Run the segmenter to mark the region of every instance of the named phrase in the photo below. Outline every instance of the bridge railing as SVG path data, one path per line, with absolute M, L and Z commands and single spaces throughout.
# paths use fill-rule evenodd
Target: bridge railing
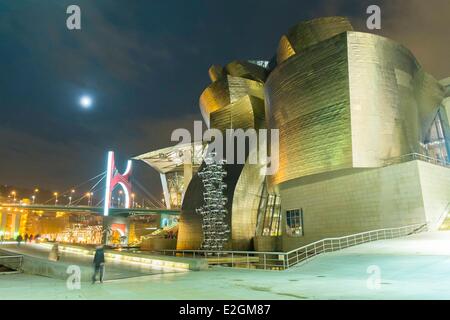
M 416 224 L 407 226 L 395 228 L 388 228 L 376 230 L 335 238 L 328 238 L 309 244 L 288 252 L 268 252 L 246 251 L 219 251 L 197 250 L 161 250 L 160 253 L 167 255 L 196 258 L 203 258 L 208 260 L 208 264 L 213 265 L 219 265 L 225 267 L 232 267 L 253 269 L 276 270 L 286 270 L 292 267 L 310 259 L 320 254 L 335 251 L 373 241 L 392 239 L 418 233 L 427 230 L 427 224 Z

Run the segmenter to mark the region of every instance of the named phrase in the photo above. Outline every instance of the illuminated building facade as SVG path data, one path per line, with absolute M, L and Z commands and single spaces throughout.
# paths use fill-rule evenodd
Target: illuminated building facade
M 439 227 L 450 202 L 450 125 L 450 79 L 438 81 L 425 72 L 409 50 L 392 40 L 376 35 L 354 31 L 349 21 L 341 17 L 327 17 L 300 23 L 282 36 L 276 55 L 271 62 L 235 61 L 225 66 L 211 66 L 209 73 L 212 82 L 200 96 L 200 109 L 207 127 L 224 131 L 230 128 L 255 129 L 278 129 L 280 168 L 274 175 L 265 177 L 259 174 L 260 165 L 225 165 L 226 170 L 228 225 L 232 228 L 227 248 L 235 250 L 286 251 L 328 237 L 340 236 L 377 229 L 427 223 L 432 228 Z M 203 205 L 203 186 L 197 172 L 192 172 L 188 183 L 184 183 L 182 190 L 183 197 L 177 245 L 177 249 L 199 249 L 202 242 L 202 218 L 194 211 Z M 246 150 L 246 158 L 255 150 Z

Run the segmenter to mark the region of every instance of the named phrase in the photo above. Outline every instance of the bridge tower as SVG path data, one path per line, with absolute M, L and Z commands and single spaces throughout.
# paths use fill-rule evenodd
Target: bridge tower
M 114 152 L 109 150 L 108 155 L 107 165 L 106 182 L 106 187 L 104 203 L 104 216 L 108 216 L 111 203 L 111 197 L 113 189 L 116 185 L 120 185 L 123 190 L 125 197 L 125 208 L 130 208 L 131 185 L 130 178 L 132 170 L 132 161 L 128 160 L 126 169 L 124 173 L 122 174 L 119 173 L 115 165 Z

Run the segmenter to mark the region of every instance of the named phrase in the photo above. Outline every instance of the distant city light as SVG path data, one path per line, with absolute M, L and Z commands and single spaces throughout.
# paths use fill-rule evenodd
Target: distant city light
M 87 96 L 82 96 L 80 100 L 80 103 L 83 108 L 88 108 L 92 105 L 92 101 L 91 97 Z

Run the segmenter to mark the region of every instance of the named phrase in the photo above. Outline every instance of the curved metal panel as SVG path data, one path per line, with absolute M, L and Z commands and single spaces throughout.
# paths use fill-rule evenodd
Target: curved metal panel
M 283 35 L 280 40 L 277 51 L 277 63 L 280 64 L 292 56 L 296 54 L 296 53 L 289 40 L 285 35 Z
M 387 159 L 397 157 L 411 153 L 424 153 L 421 144 L 434 119 L 443 96 L 443 91 L 437 80 L 425 73 L 411 52 L 401 45 L 394 41 L 377 35 L 358 32 L 347 32 L 348 50 L 352 137 L 353 167 L 381 167 Z
M 353 27 L 348 19 L 344 17 L 324 17 L 302 22 L 291 28 L 286 35 L 282 37 L 278 50 L 277 60 L 279 64 L 295 54 L 297 54 L 302 50 L 347 31 L 352 31 Z
M 226 66 L 225 69 L 228 74 L 234 77 L 239 77 L 262 82 L 266 81 L 267 75 L 267 70 L 264 68 L 252 63 L 245 61 L 233 61 Z
M 206 88 L 200 97 L 200 108 L 204 119 L 209 128 L 210 125 L 210 114 L 237 101 L 243 97 L 248 95 L 257 97 L 264 100 L 263 88 L 264 84 L 260 82 L 239 77 L 234 77 L 229 75 L 226 77 L 218 80 L 214 82 Z
M 279 153 L 279 170 L 271 179 L 276 184 L 302 176 L 351 167 L 352 160 L 350 120 L 350 105 L 348 75 L 347 48 L 346 34 L 345 33 L 304 50 L 301 54 L 292 57 L 274 69 L 270 75 L 265 85 L 266 111 L 270 117 L 270 128 L 279 129 L 280 134 Z

